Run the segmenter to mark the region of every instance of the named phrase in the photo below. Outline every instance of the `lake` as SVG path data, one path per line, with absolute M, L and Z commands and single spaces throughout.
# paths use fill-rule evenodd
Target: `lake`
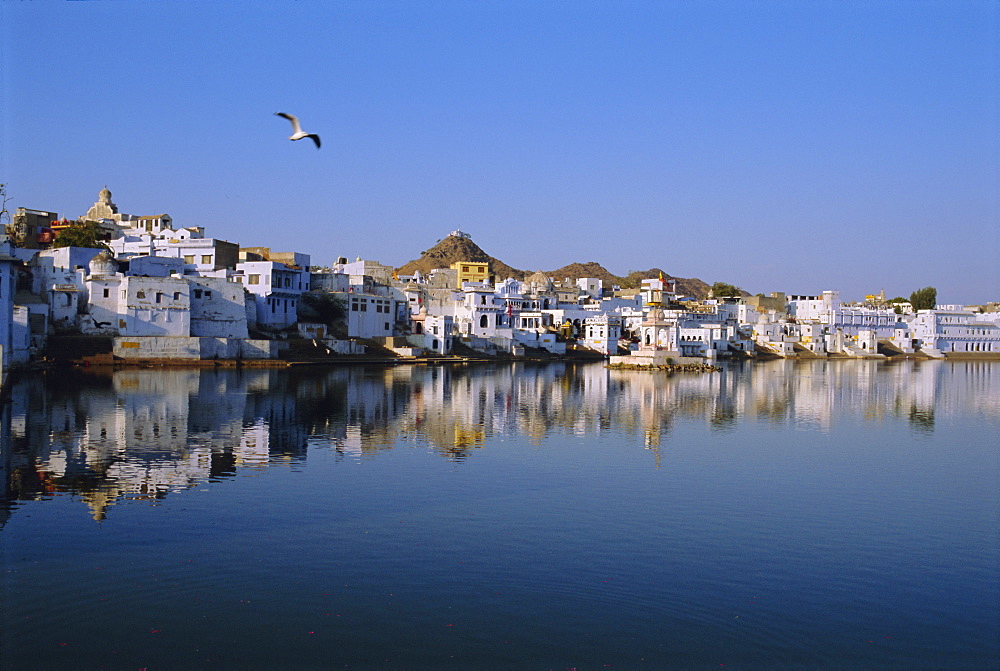
M 728 363 L 720 373 L 692 374 L 608 370 L 598 363 L 194 370 L 62 370 L 15 381 L 0 416 L 0 669 L 986 669 L 1000 666 L 1000 362 L 815 360 Z

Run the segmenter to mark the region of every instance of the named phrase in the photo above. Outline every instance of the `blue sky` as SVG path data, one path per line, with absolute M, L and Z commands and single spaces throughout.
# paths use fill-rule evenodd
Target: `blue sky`
M 314 265 L 347 255 L 401 266 L 456 228 L 468 232 L 485 251 L 517 268 L 552 270 L 573 261 L 597 261 L 616 274 L 657 266 L 674 275 L 734 283 L 752 292 L 814 293 L 837 288 L 849 300 L 883 289 L 892 296 L 935 285 L 941 303 L 1000 300 L 1000 3 L 996 2 L 747 2 L 288 2 L 1 2 L 0 180 L 8 184 L 9 205 L 50 210 L 71 218 L 84 214 L 106 183 L 123 213 L 169 213 L 180 226 L 204 226 L 208 235 L 252 246 L 311 253 Z M 287 140 L 291 128 L 273 112 L 296 113 L 307 131 L 321 134 L 323 147 Z

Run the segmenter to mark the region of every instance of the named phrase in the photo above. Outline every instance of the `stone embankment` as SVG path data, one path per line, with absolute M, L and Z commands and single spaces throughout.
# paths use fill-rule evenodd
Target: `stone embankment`
M 606 365 L 606 368 L 618 370 L 632 370 L 663 371 L 671 373 L 682 372 L 694 372 L 698 373 L 717 372 L 722 369 L 711 364 L 703 363 L 669 364 L 653 365 L 649 365 L 618 363 L 614 363 Z

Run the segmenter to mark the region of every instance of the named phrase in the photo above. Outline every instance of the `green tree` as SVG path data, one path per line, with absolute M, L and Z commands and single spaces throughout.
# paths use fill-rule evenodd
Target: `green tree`
M 59 231 L 53 243 L 53 247 L 78 247 L 108 249 L 104 241 L 105 234 L 98 222 L 92 221 L 78 221 Z
M 710 287 L 711 295 L 716 298 L 733 297 L 740 297 L 742 294 L 742 290 L 734 285 L 722 282 L 716 282 Z
M 914 291 L 910 296 L 910 302 L 914 310 L 923 310 L 932 309 L 936 308 L 937 294 L 936 288 L 930 286 Z
M 300 321 L 324 324 L 330 327 L 335 326 L 343 321 L 347 314 L 346 307 L 343 301 L 331 293 L 321 290 L 314 290 L 301 294 L 297 306 L 297 315 Z

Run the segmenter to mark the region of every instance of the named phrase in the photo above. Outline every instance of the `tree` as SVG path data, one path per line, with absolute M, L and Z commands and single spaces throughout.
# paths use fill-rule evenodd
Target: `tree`
M 342 300 L 328 292 L 320 290 L 314 290 L 302 294 L 299 299 L 297 307 L 297 315 L 301 321 L 324 324 L 332 327 L 343 321 L 347 314 L 346 306 Z
M 934 309 L 936 306 L 936 288 L 930 286 L 914 291 L 910 296 L 910 302 L 914 310 L 923 310 Z
M 76 221 L 58 232 L 53 243 L 53 247 L 78 247 L 108 249 L 107 245 L 103 242 L 104 232 L 98 222 L 92 221 Z
M 6 192 L 6 183 L 0 183 L 0 227 L 10 222 L 10 214 L 7 208 L 6 203 L 10 200 Z
M 711 294 L 714 298 L 735 297 L 740 297 L 742 294 L 742 290 L 734 285 L 722 282 L 715 282 L 710 289 Z

